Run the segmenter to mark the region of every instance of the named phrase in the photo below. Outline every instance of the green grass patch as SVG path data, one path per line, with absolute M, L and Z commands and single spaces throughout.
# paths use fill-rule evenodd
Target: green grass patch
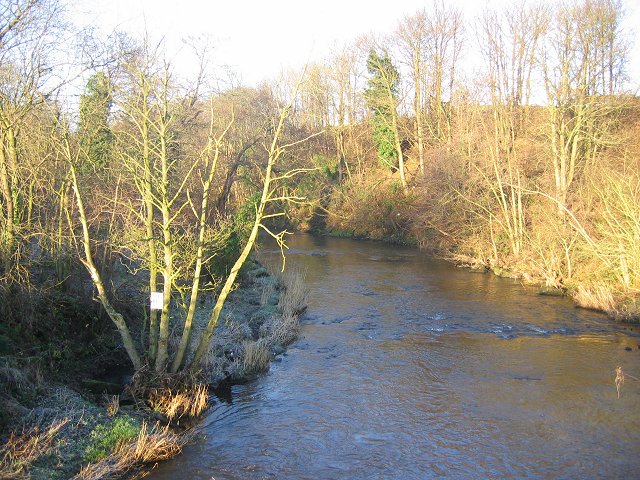
M 84 457 L 85 461 L 93 463 L 101 460 L 109 455 L 121 445 L 131 442 L 138 436 L 140 429 L 140 424 L 130 417 L 126 416 L 117 417 L 111 425 L 100 424 L 91 432 L 89 444 L 86 448 Z

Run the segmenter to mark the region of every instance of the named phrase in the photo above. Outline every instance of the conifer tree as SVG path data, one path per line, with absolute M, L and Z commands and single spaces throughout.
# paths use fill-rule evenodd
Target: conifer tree
M 402 152 L 398 121 L 397 107 L 398 103 L 398 90 L 400 77 L 398 72 L 387 52 L 379 54 L 375 49 L 371 49 L 367 61 L 367 67 L 371 77 L 368 82 L 369 86 L 364 93 L 368 106 L 372 110 L 373 133 L 378 152 L 378 158 L 385 166 L 398 169 L 403 188 L 406 192 L 407 187 L 404 169 L 404 160 Z
M 108 76 L 103 72 L 98 72 L 89 78 L 85 92 L 80 99 L 80 114 L 79 123 L 80 145 L 85 155 L 84 169 L 93 171 L 100 170 L 107 166 L 113 135 L 108 125 L 108 121 L 112 103 L 112 95 L 110 82 Z

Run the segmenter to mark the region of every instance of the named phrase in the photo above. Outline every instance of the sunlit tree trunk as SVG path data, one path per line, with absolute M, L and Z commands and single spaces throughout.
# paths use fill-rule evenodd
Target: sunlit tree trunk
M 282 215 L 282 213 L 266 214 L 265 209 L 270 202 L 289 201 L 292 197 L 277 196 L 278 187 L 274 184 L 277 180 L 290 178 L 307 170 L 297 169 L 284 173 L 279 176 L 274 176 L 274 168 L 281 157 L 292 144 L 283 146 L 279 143 L 287 119 L 297 96 L 298 88 L 297 85 L 290 103 L 280 110 L 280 115 L 273 129 L 273 136 L 268 149 L 268 159 L 264 174 L 260 200 L 256 207 L 256 214 L 252 228 L 247 241 L 239 256 L 234 263 L 222 287 L 203 333 L 199 341 L 192 360 L 188 368 L 193 371 L 199 369 L 209 349 L 221 313 L 227 298 L 232 290 L 240 270 L 254 247 L 260 229 L 264 230 L 276 239 L 282 248 L 284 243 L 282 238 L 285 232 L 274 234 L 263 224 L 264 220 L 271 217 Z M 293 143 L 295 144 L 303 142 L 304 140 Z
M 179 346 L 171 366 L 171 372 L 175 373 L 181 368 L 191 339 L 192 329 L 200 287 L 200 280 L 204 256 L 204 245 L 207 226 L 207 218 L 210 190 L 215 176 L 223 140 L 234 120 L 233 114 L 229 123 L 222 133 L 214 138 L 214 112 L 212 107 L 210 111 L 211 117 L 208 141 L 203 153 L 207 170 L 203 182 L 203 192 L 198 223 L 198 234 L 196 258 L 188 310 Z
M 85 211 L 84 202 L 77 176 L 75 166 L 78 161 L 78 152 L 74 152 L 68 137 L 68 130 L 64 135 L 62 149 L 62 153 L 67 161 L 70 173 L 72 186 L 76 202 L 80 224 L 82 231 L 81 242 L 83 249 L 83 255 L 82 260 L 90 275 L 92 281 L 98 293 L 98 299 L 111 320 L 116 327 L 119 333 L 126 351 L 135 369 L 141 369 L 143 364 L 128 327 L 123 317 L 112 305 L 108 297 L 101 275 L 94 262 L 91 244 L 91 239 L 87 217 Z M 68 125 L 60 125 L 66 130 Z

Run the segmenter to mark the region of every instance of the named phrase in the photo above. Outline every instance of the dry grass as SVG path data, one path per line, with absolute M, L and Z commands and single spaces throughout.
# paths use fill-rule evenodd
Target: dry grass
M 283 284 L 284 290 L 282 294 L 278 305 L 281 312 L 284 317 L 296 317 L 306 310 L 307 304 L 308 289 L 305 284 L 305 273 L 301 270 L 297 268 L 290 268 L 280 275 L 279 281 Z
M 226 361 L 224 356 L 219 355 L 217 351 L 213 349 L 209 349 L 203 363 L 203 368 L 207 373 L 213 383 L 221 380 L 226 376 L 224 370 L 225 365 Z
M 271 358 L 271 353 L 268 341 L 265 339 L 261 339 L 257 341 L 247 341 L 243 342 L 244 356 L 242 362 L 242 369 L 244 374 L 252 374 L 264 372 L 268 370 Z
M 42 430 L 36 427 L 23 432 L 17 435 L 13 432 L 8 440 L 0 449 L 0 478 L 28 478 L 25 472 L 28 467 L 35 462 L 38 458 L 51 452 L 54 448 L 54 440 L 57 434 L 60 430 L 68 421 L 68 419 L 55 420 L 50 426 Z
M 157 423 L 149 432 L 146 422 L 144 422 L 135 441 L 121 445 L 109 456 L 97 463 L 86 465 L 73 480 L 96 480 L 114 478 L 118 478 L 126 472 L 139 466 L 167 459 L 179 454 L 184 446 L 190 439 L 191 433 L 173 433 L 168 426 L 162 427 Z
M 272 318 L 265 326 L 265 335 L 270 344 L 275 345 L 287 346 L 297 339 L 300 331 L 300 326 L 299 317 L 296 315 L 284 315 L 280 317 Z
M 573 293 L 573 299 L 578 306 L 588 309 L 602 311 L 611 314 L 615 313 L 616 309 L 616 302 L 610 288 L 603 285 L 599 285 L 592 287 L 588 287 L 580 285 Z
M 157 389 L 151 391 L 147 401 L 150 407 L 154 410 L 160 413 L 170 421 L 184 417 L 189 417 L 193 418 L 198 416 L 206 409 L 208 402 L 208 387 L 204 384 L 195 384 L 186 388 L 176 391 L 169 388 Z
M 120 400 L 119 395 L 108 395 L 106 400 L 106 408 L 108 416 L 113 417 L 118 413 L 120 405 Z
M 583 308 L 605 312 L 613 319 L 628 322 L 640 322 L 640 302 L 637 295 L 629 294 L 616 294 L 607 285 L 600 285 L 593 287 L 586 287 L 581 285 L 577 287 L 573 294 L 573 298 L 576 304 Z
M 262 306 L 266 305 L 269 301 L 274 295 L 276 291 L 275 283 L 271 282 L 267 282 L 263 287 L 261 292 L 260 305 Z
M 630 322 L 640 323 L 640 300 L 636 298 L 628 301 L 620 306 L 613 315 L 614 319 Z

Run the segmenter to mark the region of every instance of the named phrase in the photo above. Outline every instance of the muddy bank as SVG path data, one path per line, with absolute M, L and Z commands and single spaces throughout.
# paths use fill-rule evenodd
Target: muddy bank
M 51 382 L 37 365 L 30 366 L 11 357 L 1 357 L 0 362 L 0 399 L 3 411 L 9 419 L 1 438 L 3 446 L 0 467 L 0 478 L 61 479 L 73 478 L 88 463 L 103 460 L 118 445 L 136 440 L 142 428 L 150 429 L 160 420 L 163 425 L 169 421 L 132 397 L 128 385 L 133 373 L 125 366 L 109 368 L 97 378 L 69 378 L 67 382 Z M 241 381 L 267 370 L 272 359 L 284 352 L 286 347 L 298 334 L 298 315 L 304 307 L 304 289 L 295 273 L 282 276 L 271 275 L 258 261 L 249 261 L 236 289 L 227 300 L 201 378 L 211 388 L 226 380 Z M 198 308 L 196 323 L 198 329 L 203 329 L 216 299 L 206 299 Z M 172 437 L 172 454 L 176 454 L 187 437 Z M 77 478 L 103 478 L 94 472 Z M 181 422 L 173 420 L 174 427 Z

